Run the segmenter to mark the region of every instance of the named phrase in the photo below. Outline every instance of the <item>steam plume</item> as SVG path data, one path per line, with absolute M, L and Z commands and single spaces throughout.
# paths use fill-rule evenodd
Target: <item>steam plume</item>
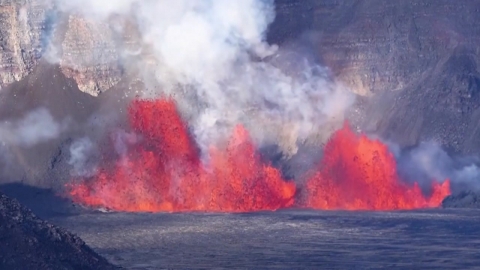
M 92 141 L 88 137 L 84 137 L 77 140 L 72 143 L 69 149 L 70 151 L 70 157 L 67 163 L 73 167 L 71 173 L 73 176 L 86 177 L 90 177 L 96 174 L 96 165 L 92 158 L 95 154 L 96 147 Z
M 225 138 L 235 124 L 242 123 L 249 129 L 257 143 L 279 143 L 285 149 L 297 149 L 294 145 L 298 140 L 303 140 L 315 133 L 327 132 L 321 127 L 330 122 L 342 123 L 343 111 L 353 103 L 353 97 L 345 87 L 329 78 L 324 70 L 300 56 L 294 60 L 299 68 L 292 72 L 289 68 L 291 61 L 282 60 L 283 51 L 265 41 L 265 33 L 275 17 L 273 0 L 211 1 L 206 0 L 156 1 L 124 0 L 120 1 L 72 0 L 57 0 L 61 11 L 80 14 L 89 20 L 103 22 L 110 20 L 116 23 L 112 28 L 123 36 L 131 36 L 131 28 L 124 27 L 120 20 L 115 20 L 119 15 L 135 26 L 141 39 L 134 57 L 126 51 L 122 52 L 124 68 L 139 75 L 149 90 L 142 91 L 143 97 L 157 97 L 164 94 L 174 96 L 184 117 L 188 119 L 197 141 L 202 149 Z
M 432 180 L 441 181 L 445 179 L 451 179 L 453 192 L 466 189 L 475 190 L 480 190 L 480 169 L 478 166 L 479 159 L 475 157 L 456 157 L 450 155 L 438 145 L 429 141 L 428 143 L 422 143 L 417 147 L 401 152 L 396 150 L 396 154 L 399 170 L 406 180 L 418 181 L 426 186 L 428 186 Z
M 5 144 L 26 147 L 31 147 L 39 143 L 40 143 L 57 138 L 61 132 L 65 130 L 67 126 L 67 122 L 61 123 L 56 122 L 55 120 L 48 110 L 44 108 L 39 108 L 32 111 L 22 118 L 15 120 L 7 120 L 0 124 L 0 140 Z

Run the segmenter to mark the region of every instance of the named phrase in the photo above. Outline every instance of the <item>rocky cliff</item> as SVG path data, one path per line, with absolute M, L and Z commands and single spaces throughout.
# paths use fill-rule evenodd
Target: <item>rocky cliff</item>
M 385 91 L 401 90 L 414 85 L 423 80 L 428 72 L 443 62 L 460 46 L 465 46 L 471 48 L 474 55 L 480 37 L 479 33 L 480 27 L 479 20 L 480 3 L 466 0 L 452 1 L 411 0 L 398 2 L 378 0 L 366 0 L 364 1 L 317 1 L 315 9 L 313 29 L 317 32 L 315 39 L 318 43 L 320 52 L 326 64 L 336 71 L 338 75 L 360 93 L 369 94 Z
M 60 63 L 62 70 L 66 76 L 75 80 L 80 90 L 89 94 L 96 96 L 100 93 L 109 89 L 121 80 L 122 72 L 119 61 L 120 56 L 116 46 L 114 33 L 108 24 L 96 23 L 75 15 L 71 15 L 68 19 L 68 25 L 62 43 L 62 54 Z
M 20 80 L 30 73 L 37 64 L 43 53 L 44 44 L 43 44 L 50 32 L 48 25 L 51 6 L 42 1 L 30 0 L 23 0 L 19 1 L 11 0 L 2 0 L 0 3 L 0 88 Z
M 277 1 L 278 20 L 287 21 L 282 29 L 280 21 L 274 22 L 270 36 L 277 36 L 271 40 L 286 42 L 294 38 L 304 43 L 317 52 L 318 60 L 332 70 L 336 77 L 351 87 L 352 91 L 367 98 L 359 98 L 353 122 L 365 131 L 376 133 L 405 147 L 412 146 L 423 140 L 435 140 L 454 153 L 478 153 L 480 149 L 479 133 L 480 111 L 480 75 L 479 71 L 480 53 L 478 45 L 480 41 L 480 2 L 466 0 L 454 1 L 410 0 L 404 1 L 366 0 L 348 1 L 307 1 L 304 6 L 295 8 L 294 1 Z M 306 31 L 297 31 L 302 26 Z
M 477 45 L 480 41 L 480 2 L 465 0 L 412 0 L 397 2 L 382 0 L 357 0 L 353 1 L 335 0 L 314 1 L 276 0 L 276 21 L 272 24 L 268 33 L 270 43 L 287 44 L 293 42 L 307 44 L 316 54 L 319 61 L 332 70 L 336 77 L 348 85 L 359 95 L 371 97 L 357 124 L 365 130 L 376 132 L 405 146 L 413 145 L 423 139 L 435 139 L 455 152 L 470 152 L 480 150 L 480 144 L 477 125 L 480 115 L 478 108 L 478 94 L 480 82 L 478 67 L 480 52 Z M 61 12 L 48 0 L 34 0 L 12 1 L 2 0 L 0 4 L 0 86 L 4 87 L 23 78 L 32 72 L 42 57 L 54 64 L 59 64 L 65 76 L 74 80 L 81 91 L 96 96 L 118 84 L 131 71 L 123 64 L 128 61 L 124 53 L 126 47 L 133 51 L 138 50 L 139 37 L 135 25 L 126 24 L 124 18 L 111 18 L 106 24 L 90 20 L 78 14 Z
M 283 46 L 301 46 L 313 53 L 317 61 L 330 68 L 335 77 L 349 85 L 359 96 L 350 119 L 360 129 L 380 135 L 405 147 L 412 146 L 423 140 L 435 140 L 454 153 L 478 153 L 480 149 L 480 75 L 478 66 L 480 61 L 480 2 L 465 0 L 409 0 L 397 2 L 385 0 L 326 0 L 320 1 L 276 0 L 276 17 L 267 34 L 268 41 Z M 58 163 L 68 162 L 55 157 L 69 149 L 56 149 L 74 135 L 78 137 L 86 130 L 84 124 L 92 120 L 94 112 L 105 106 L 121 108 L 118 104 L 124 101 L 120 90 L 131 89 L 130 75 L 135 72 L 127 68 L 138 66 L 138 59 L 144 65 L 153 65 L 147 71 L 154 69 L 155 61 L 148 61 L 148 48 L 143 48 L 137 26 L 124 17 L 113 17 L 102 23 L 71 12 L 62 12 L 47 0 L 0 1 L 0 46 L 0 84 L 2 97 L 0 101 L 0 119 L 5 119 L 18 116 L 38 107 L 48 107 L 57 121 L 70 114 L 78 127 L 53 142 L 31 149 L 18 149 L 14 151 L 23 165 L 18 167 L 19 173 L 39 186 L 52 186 L 50 178 L 63 184 L 60 179 L 65 172 L 51 175 Z M 46 154 L 56 162 L 44 158 Z M 47 182 L 39 184 L 37 179 Z

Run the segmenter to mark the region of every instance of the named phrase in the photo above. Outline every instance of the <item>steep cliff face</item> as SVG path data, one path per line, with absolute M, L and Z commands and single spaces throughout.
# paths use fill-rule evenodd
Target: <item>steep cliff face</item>
M 16 81 L 20 80 L 30 73 L 37 64 L 42 55 L 42 51 L 44 47 L 43 41 L 49 33 L 48 26 L 50 5 L 44 1 L 32 0 L 24 0 L 20 1 L 10 0 L 4 0 L 0 2 L 0 85 L 2 88 Z
M 122 71 L 119 61 L 120 55 L 117 49 L 114 32 L 107 23 L 102 23 L 94 22 L 78 16 L 70 15 L 68 21 L 68 26 L 62 44 L 62 55 L 60 64 L 63 72 L 67 77 L 72 78 L 76 81 L 80 90 L 94 96 L 109 89 L 120 81 L 122 75 Z
M 351 115 L 354 123 L 362 129 L 398 143 L 402 146 L 412 146 L 423 140 L 434 140 L 453 152 L 474 153 L 480 151 L 479 131 L 480 115 L 479 105 L 480 79 L 478 66 L 480 62 L 480 3 L 475 1 L 425 0 L 392 1 L 380 0 L 358 0 L 354 1 L 326 0 L 322 1 L 308 1 L 300 8 L 295 1 L 277 1 L 277 20 L 271 28 L 270 41 L 286 43 L 296 38 L 315 51 L 320 62 L 331 69 L 337 78 L 345 83 L 356 93 L 362 96 L 358 99 L 359 103 Z
M 436 140 L 454 151 L 463 152 L 474 152 L 480 150 L 480 142 L 478 138 L 480 115 L 478 95 L 480 84 L 478 65 L 480 61 L 480 2 L 465 0 L 411 0 L 403 1 L 373 0 L 328 0 L 318 1 L 276 0 L 276 20 L 270 27 L 267 37 L 269 42 L 287 45 L 292 42 L 301 43 L 316 53 L 318 60 L 331 69 L 336 78 L 345 83 L 356 93 L 365 97 L 362 111 L 358 113 L 354 122 L 364 130 L 371 131 L 398 142 L 403 146 L 413 145 L 422 140 Z M 4 87 L 29 75 L 42 57 L 60 66 L 63 74 L 75 81 L 81 91 L 94 96 L 113 88 L 132 71 L 139 61 L 144 66 L 151 61 L 134 24 L 128 23 L 128 18 L 110 18 L 110 22 L 101 23 L 92 21 L 75 14 L 60 13 L 48 0 L 34 0 L 12 1 L 2 0 L 0 6 L 0 86 Z M 56 59 L 49 59 L 48 47 L 53 44 L 56 50 Z
M 458 47 L 464 45 L 475 48 L 480 40 L 480 26 L 478 22 L 480 18 L 480 3 L 466 0 L 454 1 L 444 0 L 440 1 L 422 0 L 396 1 L 370 0 L 368 1 L 317 1 L 315 8 L 314 23 L 315 35 L 314 39 L 325 63 L 335 71 L 339 77 L 359 93 L 366 95 L 386 91 L 401 90 L 421 82 L 425 77 L 429 70 L 434 68 Z
M 356 122 L 362 129 L 373 132 L 398 143 L 402 146 L 412 146 L 423 140 L 435 140 L 453 152 L 472 153 L 480 151 L 479 131 L 480 113 L 479 106 L 480 78 L 479 73 L 480 51 L 477 45 L 480 41 L 480 3 L 466 0 L 452 1 L 411 0 L 398 2 L 378 0 L 362 1 L 332 1 L 314 1 L 312 13 L 306 13 L 314 18 L 306 39 L 312 48 L 316 48 L 320 60 L 333 71 L 336 77 L 351 87 L 354 92 L 371 98 L 359 100 L 365 101 L 364 111 Z
M 323 62 L 335 72 L 339 79 L 351 86 L 353 91 L 362 95 L 369 95 L 385 91 L 401 90 L 417 83 L 447 55 L 461 45 L 468 45 L 475 51 L 480 38 L 480 30 L 479 17 L 480 3 L 466 0 L 454 1 L 413 0 L 398 2 L 382 0 L 362 0 L 350 1 L 336 0 L 314 1 L 276 0 L 276 21 L 270 28 L 268 38 L 271 43 L 281 43 L 286 39 L 298 39 L 302 34 L 309 33 L 309 42 L 314 46 Z M 112 28 L 116 23 L 102 23 L 90 21 L 77 15 L 65 15 L 67 19 L 65 32 L 61 37 L 61 45 L 60 62 L 63 72 L 78 83 L 80 90 L 95 95 L 109 89 L 119 81 L 122 76 L 123 67 L 119 60 L 122 56 L 122 48 L 138 41 L 138 36 L 128 36 L 132 31 L 122 31 L 126 36 L 118 36 Z M 49 29 L 49 24 L 55 11 L 49 1 L 41 0 L 7 1 L 0 1 L 0 14 L 3 26 L 0 30 L 3 38 L 0 55 L 1 63 L 0 84 L 5 85 L 22 78 L 31 71 L 42 54 L 49 36 L 56 29 Z M 54 27 L 65 27 L 59 23 Z

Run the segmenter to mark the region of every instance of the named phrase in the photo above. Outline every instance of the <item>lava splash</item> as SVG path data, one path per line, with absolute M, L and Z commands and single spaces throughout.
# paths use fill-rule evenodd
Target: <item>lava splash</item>
M 369 210 L 391 210 L 427 208 L 438 207 L 444 198 L 450 194 L 450 183 L 447 179 L 441 184 L 432 182 L 432 194 L 426 198 L 417 182 L 410 186 L 399 179 L 395 158 L 389 151 L 387 146 L 378 140 L 373 140 L 364 135 L 357 136 L 346 123 L 343 128 L 335 133 L 326 145 L 324 151 L 324 156 L 313 176 L 306 182 L 306 207 L 318 209 Z
M 225 149 L 217 149 L 212 147 L 208 164 L 204 164 L 200 161 L 198 152 L 185 124 L 178 113 L 174 101 L 167 99 L 157 100 L 134 100 L 129 108 L 129 120 L 134 131 L 141 136 L 142 141 L 132 146 L 127 155 L 122 157 L 110 169 L 104 168 L 96 177 L 71 185 L 70 194 L 75 202 L 95 207 L 105 207 L 117 211 L 140 212 L 164 212 L 193 211 L 226 212 L 243 212 L 265 210 L 275 210 L 293 205 L 296 188 L 294 183 L 283 180 L 279 171 L 261 161 L 247 131 L 240 125 L 236 127 Z

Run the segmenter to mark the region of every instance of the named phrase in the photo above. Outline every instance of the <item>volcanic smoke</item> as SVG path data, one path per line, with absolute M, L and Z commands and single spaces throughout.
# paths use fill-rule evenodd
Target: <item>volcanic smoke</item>
M 178 212 L 183 211 L 238 212 L 273 210 L 291 207 L 302 207 L 319 209 L 374 210 L 393 210 L 437 207 L 450 192 L 450 180 L 433 184 L 431 196 L 425 196 L 417 184 L 410 186 L 402 182 L 398 175 L 394 157 L 382 142 L 370 139 L 364 135 L 357 136 L 347 125 L 332 135 L 324 150 L 324 156 L 303 187 L 307 198 L 299 199 L 297 195 L 297 185 L 295 181 L 283 179 L 280 171 L 261 159 L 247 130 L 241 125 L 236 126 L 224 146 L 211 146 L 207 161 L 201 160 L 198 148 L 189 132 L 187 125 L 179 114 L 174 100 L 164 98 L 152 100 L 134 100 L 129 106 L 129 122 L 138 139 L 129 145 L 127 153 L 118 157 L 113 163 L 109 163 L 107 158 L 96 176 L 69 184 L 70 194 L 75 202 L 93 207 L 105 207 L 116 211 L 139 212 Z

